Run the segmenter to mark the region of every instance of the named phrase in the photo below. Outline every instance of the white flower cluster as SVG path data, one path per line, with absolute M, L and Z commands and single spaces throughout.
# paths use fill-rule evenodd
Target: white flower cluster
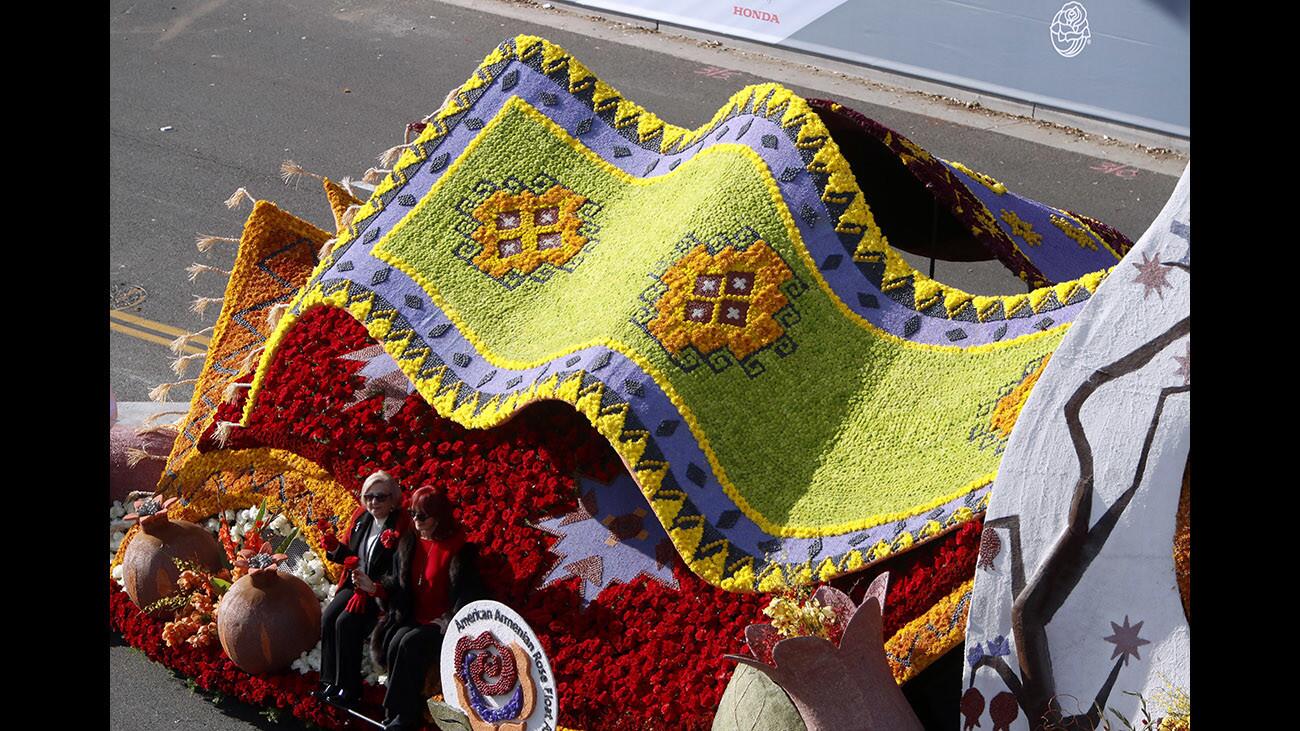
M 110 567 L 124 538 L 132 523 L 122 519 L 129 511 L 126 504 L 121 501 L 114 501 L 109 509 L 109 561 Z M 122 568 L 119 564 L 111 570 L 112 577 L 122 586 Z

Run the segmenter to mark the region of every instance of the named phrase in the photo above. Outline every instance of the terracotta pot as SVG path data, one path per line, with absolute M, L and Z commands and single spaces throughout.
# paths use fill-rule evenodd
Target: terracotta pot
M 228 657 L 240 668 L 251 674 L 260 675 L 285 669 L 304 652 L 315 646 L 321 636 L 321 606 L 311 588 L 302 580 L 285 572 L 268 570 L 246 575 L 235 582 L 222 598 L 217 608 L 217 622 L 220 642 Z
M 175 591 L 180 572 L 173 563 L 173 559 L 182 559 L 194 562 L 215 573 L 221 567 L 224 553 L 216 539 L 209 531 L 193 523 L 162 518 L 147 521 L 135 535 L 123 556 L 122 575 L 127 595 L 137 607 L 143 608 Z M 169 616 L 172 612 L 161 610 L 155 616 Z

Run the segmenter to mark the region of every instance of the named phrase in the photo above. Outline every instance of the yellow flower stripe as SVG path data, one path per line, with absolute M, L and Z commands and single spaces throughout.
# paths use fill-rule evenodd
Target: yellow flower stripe
M 1013 211 L 1007 209 L 1003 209 L 1000 214 L 1001 219 L 1010 226 L 1012 234 L 1019 237 L 1031 246 L 1036 246 L 1041 245 L 1042 239 L 1042 235 L 1036 232 L 1030 223 L 1022 219 Z
M 976 171 L 959 162 L 953 161 L 947 161 L 949 165 L 979 182 L 997 195 L 1004 195 L 1007 191 L 1006 186 L 989 175 Z
M 937 659 L 963 642 L 974 579 L 972 578 L 961 585 L 948 595 L 936 603 L 926 612 L 899 629 L 885 644 L 885 654 L 897 683 L 902 684 L 913 678 Z

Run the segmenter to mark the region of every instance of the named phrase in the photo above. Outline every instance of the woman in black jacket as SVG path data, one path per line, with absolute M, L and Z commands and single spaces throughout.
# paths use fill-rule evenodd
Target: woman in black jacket
M 411 496 L 408 508 L 416 529 L 402 536 L 395 555 L 393 571 L 387 578 L 381 602 L 384 614 L 372 636 L 372 658 L 376 665 L 388 670 L 387 691 L 384 702 L 387 729 L 415 728 L 422 724 L 426 705 L 423 690 L 429 669 L 437 664 L 446 628 L 453 614 L 466 604 L 485 595 L 475 568 L 477 551 L 453 521 L 450 504 L 444 493 L 427 486 L 418 489 Z

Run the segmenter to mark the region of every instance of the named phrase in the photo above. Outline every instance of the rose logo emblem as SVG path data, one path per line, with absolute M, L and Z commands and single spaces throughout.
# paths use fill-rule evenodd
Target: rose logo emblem
M 1078 55 L 1090 41 L 1091 36 L 1087 18 L 1087 11 L 1081 3 L 1072 1 L 1065 4 L 1055 15 L 1050 27 L 1050 32 L 1053 45 L 1056 51 L 1065 58 L 1071 58 Z
M 526 652 L 516 643 L 510 643 L 508 648 L 488 630 L 473 638 L 462 635 L 455 647 L 455 687 L 461 704 L 468 712 L 470 726 L 475 731 L 523 731 L 526 721 L 532 713 L 536 698 L 536 691 L 529 672 L 530 660 Z M 488 699 L 493 696 L 502 696 L 507 694 L 508 698 L 501 702 Z

